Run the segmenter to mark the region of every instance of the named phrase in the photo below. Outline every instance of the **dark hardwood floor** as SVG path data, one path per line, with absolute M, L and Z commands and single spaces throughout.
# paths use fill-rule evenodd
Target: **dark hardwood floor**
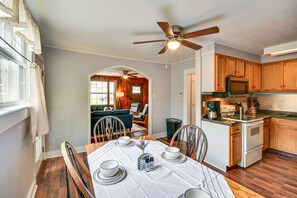
M 262 160 L 246 169 L 243 169 L 239 167 L 231 169 L 225 176 L 254 191 L 265 197 L 286 197 L 290 198 L 297 197 L 297 160 L 296 156 L 285 156 L 277 153 L 269 152 L 265 152 Z M 48 197 L 52 198 L 59 197 L 66 197 L 66 188 L 65 165 L 62 157 L 48 159 L 44 161 L 37 177 L 37 182 L 38 188 L 35 197 L 40 198 Z M 73 184 L 70 182 L 71 190 L 71 197 L 77 197 Z M 171 141 L 166 138 L 160 138 L 159 140 L 168 145 Z M 80 153 L 81 156 L 86 163 L 86 153 Z
M 52 158 L 45 160 L 42 164 L 39 172 L 36 179 L 38 187 L 35 196 L 35 198 L 56 198 L 67 197 L 66 176 L 66 168 L 63 157 L 58 157 L 56 158 Z M 69 181 L 71 198 L 78 198 L 78 195 L 75 189 L 75 187 L 71 179 Z M 87 154 L 85 153 L 80 153 L 79 155 L 83 158 L 86 164 L 87 164 Z

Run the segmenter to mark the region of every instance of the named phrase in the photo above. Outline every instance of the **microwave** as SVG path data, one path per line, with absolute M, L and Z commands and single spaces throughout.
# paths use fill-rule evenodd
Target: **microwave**
M 230 77 L 226 77 L 226 92 L 213 93 L 214 98 L 215 97 L 219 97 L 223 98 L 227 97 L 231 97 L 231 95 L 236 95 L 241 94 L 239 95 L 244 95 L 248 94 L 249 82 L 249 80 L 244 78 Z

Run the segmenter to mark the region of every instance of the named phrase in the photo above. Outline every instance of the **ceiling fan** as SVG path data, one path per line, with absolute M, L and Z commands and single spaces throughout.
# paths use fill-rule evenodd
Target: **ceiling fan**
M 139 73 L 133 72 L 135 73 L 130 73 L 129 74 L 130 70 L 124 70 L 122 71 L 123 75 L 123 78 L 126 79 L 129 77 L 131 77 L 136 78 L 138 74 Z
M 184 34 L 184 29 L 182 26 L 178 25 L 174 25 L 170 26 L 168 22 L 157 22 L 157 23 L 163 31 L 165 34 L 167 38 L 166 39 L 156 40 L 143 41 L 137 42 L 133 42 L 133 44 L 138 44 L 156 42 L 166 42 L 165 44 L 158 54 L 162 54 L 165 53 L 168 48 L 174 50 L 178 48 L 181 45 L 188 47 L 192 49 L 197 50 L 202 48 L 202 46 L 195 44 L 184 39 L 187 39 L 196 37 L 210 34 L 217 33 L 219 32 L 219 28 L 216 26 Z

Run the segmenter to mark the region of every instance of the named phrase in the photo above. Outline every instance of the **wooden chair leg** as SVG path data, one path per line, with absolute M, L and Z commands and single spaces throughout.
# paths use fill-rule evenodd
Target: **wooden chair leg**
M 70 198 L 70 189 L 68 177 L 68 170 L 66 165 L 66 180 L 67 194 L 67 198 Z

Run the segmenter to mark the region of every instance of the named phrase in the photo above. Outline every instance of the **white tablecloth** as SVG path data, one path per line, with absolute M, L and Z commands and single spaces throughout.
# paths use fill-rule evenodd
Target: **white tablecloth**
M 129 147 L 119 147 L 115 145 L 115 141 L 111 141 L 95 151 L 88 156 L 88 161 L 92 178 L 95 196 L 98 197 L 133 197 L 137 198 L 144 197 L 177 197 L 184 193 L 187 189 L 191 188 L 200 187 L 211 194 L 212 197 L 235 197 L 224 177 L 224 176 L 189 158 L 184 163 L 178 164 L 171 164 L 165 161 L 161 158 L 161 154 L 167 146 L 159 141 L 151 141 L 146 148 L 145 151 L 154 156 L 155 162 L 158 166 L 156 170 L 150 172 L 140 171 L 137 168 L 137 159 L 143 153 L 137 146 Z M 113 185 L 105 186 L 98 184 L 93 178 L 93 174 L 104 160 L 117 160 L 127 171 L 127 177 L 119 183 Z

